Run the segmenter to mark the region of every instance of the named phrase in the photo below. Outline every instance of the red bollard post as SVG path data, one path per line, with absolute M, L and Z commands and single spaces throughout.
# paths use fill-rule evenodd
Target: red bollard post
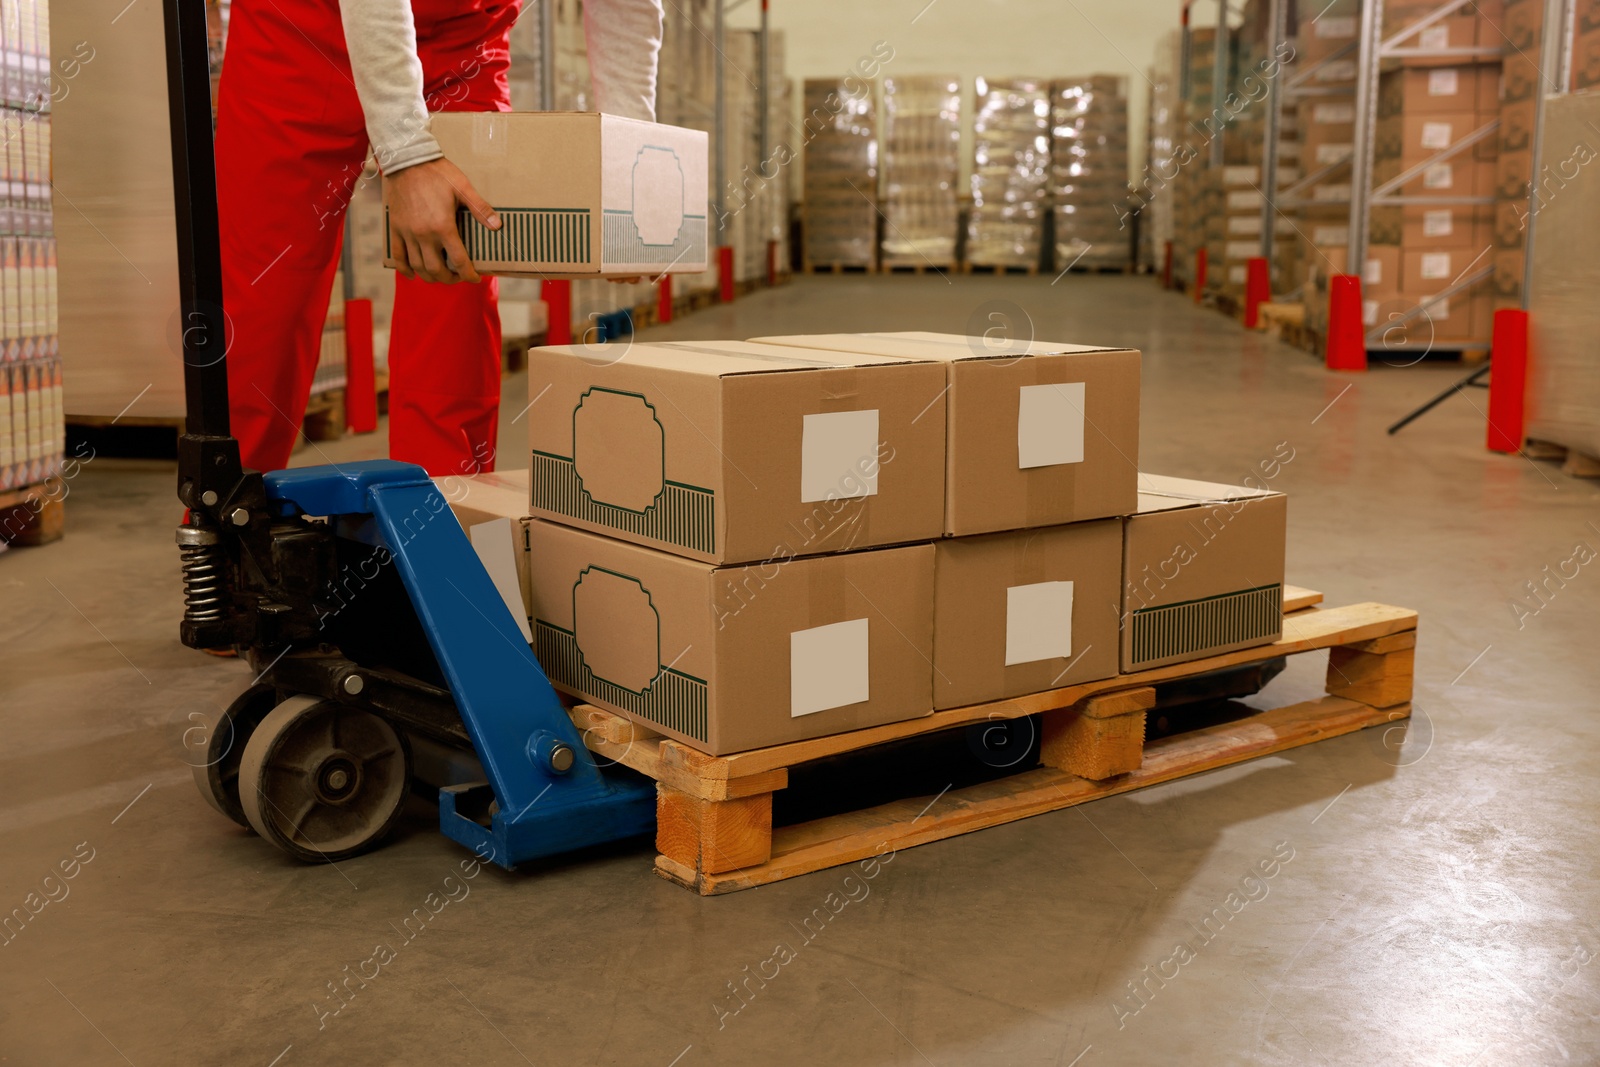
M 1164 290 L 1170 290 L 1172 286 L 1173 256 L 1173 246 L 1171 241 L 1165 241 L 1164 246 L 1164 259 L 1161 284 Z
M 351 431 L 357 433 L 375 432 L 378 424 L 378 409 L 375 379 L 375 363 L 372 302 L 366 299 L 345 300 L 344 309 L 347 383 L 345 393 L 346 424 Z
M 1252 330 L 1260 327 L 1259 309 L 1261 304 L 1270 300 L 1271 292 L 1268 260 L 1264 257 L 1252 257 L 1247 260 L 1247 269 L 1244 316 L 1244 326 Z
M 1528 312 L 1520 309 L 1500 309 L 1495 312 L 1493 323 L 1487 440 L 1488 450 L 1506 453 L 1519 453 L 1524 443 L 1525 391 L 1527 373 L 1529 326 Z
M 546 279 L 541 281 L 541 295 L 547 307 L 546 345 L 567 345 L 572 343 L 571 295 L 570 280 Z
M 658 294 L 657 321 L 662 324 L 672 323 L 673 317 L 672 275 L 665 273 L 660 276 L 658 283 Z
M 1207 248 L 1203 244 L 1196 252 L 1196 264 L 1194 288 L 1194 301 L 1198 304 L 1202 302 L 1207 278 Z
M 1360 276 L 1341 274 L 1330 277 L 1328 332 L 1326 341 L 1325 366 L 1331 370 L 1364 371 L 1368 368 L 1363 320 Z
M 719 300 L 723 303 L 730 303 L 734 300 L 736 295 L 734 274 L 734 248 L 728 244 L 718 247 L 719 281 Z

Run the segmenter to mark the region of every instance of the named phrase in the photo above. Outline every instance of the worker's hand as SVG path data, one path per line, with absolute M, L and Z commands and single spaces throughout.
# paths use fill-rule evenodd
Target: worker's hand
M 481 280 L 464 248 L 456 223 L 457 205 L 463 206 L 481 223 L 492 230 L 500 229 L 500 218 L 472 186 L 461 170 L 444 158 L 412 166 L 384 179 L 392 248 L 397 270 L 406 277 L 450 284 L 462 280 L 475 283 Z

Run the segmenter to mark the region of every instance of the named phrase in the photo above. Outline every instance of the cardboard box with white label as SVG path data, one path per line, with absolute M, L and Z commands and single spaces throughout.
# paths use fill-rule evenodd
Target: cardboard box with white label
M 650 275 L 702 272 L 707 267 L 707 133 L 591 112 L 445 112 L 431 116 L 431 131 L 449 160 L 456 164 L 501 217 L 501 228 L 492 231 L 463 210 L 457 213 L 462 239 L 476 269 L 485 274 L 547 278 Z M 385 266 L 395 266 L 387 224 L 383 228 Z
M 1287 502 L 1280 492 L 1140 473 L 1137 511 L 1125 518 L 1122 612 L 1122 669 L 1125 674 L 1273 642 L 1281 635 Z
M 945 367 L 938 362 L 729 342 L 682 342 L 620 346 L 540 348 L 529 353 L 531 514 L 710 562 L 729 563 L 794 557 L 936 538 L 941 532 L 944 505 Z
M 944 534 L 963 535 L 1053 525 L 1124 514 L 1134 508 L 1139 436 L 1139 352 L 1127 349 L 1037 341 L 989 343 L 984 338 L 934 333 L 908 332 L 777 336 L 756 339 L 766 344 L 943 363 L 948 373 L 948 444 Z
M 536 653 L 552 683 L 564 690 L 712 754 L 723 754 L 916 718 L 931 712 L 934 548 L 926 544 L 728 567 L 721 567 L 536 519 L 530 526 L 530 586 Z
M 934 706 L 940 709 L 975 704 L 1108 677 L 1118 672 L 1118 625 L 1123 524 L 1114 518 L 1068 525 L 940 540 L 935 546 Z

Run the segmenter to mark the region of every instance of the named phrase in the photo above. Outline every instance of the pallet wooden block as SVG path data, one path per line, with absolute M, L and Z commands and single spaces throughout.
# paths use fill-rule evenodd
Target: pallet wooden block
M 35 485 L 0 493 L 0 540 L 15 546 L 38 546 L 58 540 L 64 535 L 65 520 L 64 495 L 61 485 L 55 486 L 54 491 L 44 485 Z
M 722 756 L 709 755 L 653 732 L 647 726 L 585 704 L 570 713 L 596 757 L 631 767 L 658 782 L 657 874 L 706 895 L 730 892 L 840 865 L 1220 767 L 1376 725 L 1390 724 L 1409 715 L 1418 613 L 1374 602 L 1320 609 L 1321 593 L 1286 586 L 1283 637 L 1272 644 L 1016 698 L 933 713 L 918 719 Z M 1040 767 L 932 797 L 916 797 L 785 827 L 772 825 L 772 793 L 787 786 L 790 767 L 956 727 L 1032 715 L 1041 716 Z M 1186 733 L 1146 741 L 1145 716 L 1155 703 L 1155 684 L 1322 649 L 1330 649 L 1326 696 Z

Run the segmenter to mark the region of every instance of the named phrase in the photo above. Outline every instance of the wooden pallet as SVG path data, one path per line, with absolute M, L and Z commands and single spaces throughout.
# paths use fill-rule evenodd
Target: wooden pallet
M 0 541 L 16 546 L 38 546 L 58 540 L 64 536 L 65 516 L 65 487 L 60 484 L 36 484 L 0 492 Z
M 644 773 L 658 782 L 657 874 L 707 896 L 736 891 L 1047 812 L 1405 718 L 1410 712 L 1417 612 L 1372 602 L 1319 610 L 1320 593 L 1286 587 L 1283 638 L 1273 644 L 1013 699 L 943 711 L 915 720 L 722 756 L 708 755 L 599 708 L 581 704 L 570 711 L 594 753 Z M 952 728 L 1031 715 L 1041 715 L 1040 767 L 930 797 L 915 797 L 792 825 L 773 826 L 773 794 L 789 785 L 790 768 Z M 1322 649 L 1330 650 L 1325 697 L 1183 733 L 1146 741 L 1144 716 L 1155 705 L 1155 684 Z
M 859 273 L 870 274 L 877 273 L 878 269 L 877 265 L 873 263 L 814 262 L 806 261 L 803 265 L 803 273 L 810 275 L 830 273 L 835 274 Z
M 931 261 L 919 259 L 885 259 L 881 266 L 883 273 L 908 273 L 917 275 L 930 274 L 945 274 L 955 272 L 957 268 L 954 261 Z
M 335 388 L 314 395 L 309 399 L 302 425 L 302 436 L 309 442 L 325 442 L 338 440 L 345 434 L 346 426 L 345 389 Z
M 967 262 L 962 264 L 961 272 L 967 274 L 980 274 L 1037 276 L 1039 272 L 1038 264 L 988 264 Z
M 1085 274 L 1118 275 L 1126 275 L 1136 273 L 1136 268 L 1132 263 L 1124 262 L 1110 264 L 1104 263 L 1089 263 L 1077 262 L 1063 269 L 1062 273 Z

